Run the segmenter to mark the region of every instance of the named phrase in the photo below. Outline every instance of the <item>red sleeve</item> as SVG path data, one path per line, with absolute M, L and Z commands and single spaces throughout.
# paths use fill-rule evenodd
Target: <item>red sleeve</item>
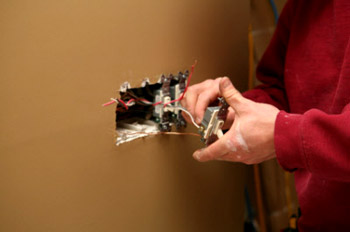
M 263 83 L 254 89 L 243 93 L 243 96 L 257 102 L 272 104 L 278 108 L 288 111 L 288 103 L 284 86 L 284 64 L 286 53 L 289 37 L 290 26 L 293 18 L 293 14 L 296 0 L 289 0 L 286 4 L 281 14 L 275 32 L 269 45 L 257 67 L 257 79 Z
M 289 114 L 283 111 L 278 114 L 275 127 L 275 145 L 277 160 L 284 169 L 291 171 L 301 168 L 309 170 L 310 172 L 321 176 L 324 178 L 340 181 L 350 181 L 350 104 L 343 109 L 342 114 L 330 115 L 318 110 L 313 109 L 308 111 L 302 115 L 293 114 Z

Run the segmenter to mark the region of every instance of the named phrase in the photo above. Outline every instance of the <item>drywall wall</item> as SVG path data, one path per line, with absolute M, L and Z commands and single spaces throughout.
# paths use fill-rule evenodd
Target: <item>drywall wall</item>
M 144 139 L 118 147 L 114 146 L 114 107 L 102 108 L 101 104 L 116 96 L 116 91 L 121 83 L 126 80 L 138 85 L 145 76 L 155 80 L 162 73 L 173 73 L 190 67 L 194 60 L 198 60 L 193 83 L 218 76 L 229 75 L 240 90 L 246 89 L 247 55 L 248 1 L 218 0 L 164 0 L 137 1 L 121 0 L 114 1 L 76 0 L 49 1 L 39 0 L 1 1 L 0 16 L 0 107 L 0 231 L 241 231 L 243 216 L 243 186 L 245 169 L 243 165 L 215 162 L 202 164 L 192 160 L 191 153 L 202 145 L 196 137 L 176 137 L 166 136 Z

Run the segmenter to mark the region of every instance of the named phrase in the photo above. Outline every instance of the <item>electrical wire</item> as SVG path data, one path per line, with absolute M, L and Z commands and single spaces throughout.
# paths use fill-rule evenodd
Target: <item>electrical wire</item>
M 251 89 L 254 87 L 254 74 L 255 70 L 254 57 L 254 41 L 252 33 L 252 24 L 250 24 L 248 30 L 248 42 L 249 60 L 249 69 L 248 84 L 248 88 Z
M 153 106 L 156 106 L 163 103 L 164 102 L 161 101 L 154 103 Z
M 126 104 L 129 106 L 133 105 L 130 103 L 135 102 L 140 102 L 147 105 L 152 105 L 152 103 L 146 99 L 133 99 L 133 98 L 129 100 Z
M 121 99 L 116 99 L 110 98 L 112 99 L 119 103 L 121 103 L 126 110 L 128 110 L 128 105 Z
M 146 105 L 152 105 L 152 103 L 146 99 L 130 99 L 125 103 L 123 100 L 119 99 L 111 98 L 111 101 L 110 101 L 101 105 L 104 106 L 108 106 L 114 103 L 118 103 L 120 102 L 124 107 L 124 108 L 128 110 L 128 106 L 129 107 L 133 105 L 133 102 L 140 102 Z
M 199 129 L 200 127 L 195 121 L 191 113 L 185 109 L 181 107 L 179 109 L 184 112 L 190 117 L 193 124 L 195 126 Z
M 142 134 L 147 135 L 188 135 L 200 137 L 200 135 L 195 133 L 185 132 L 132 132 L 130 133 L 123 133 L 123 135 L 135 135 L 139 134 L 144 135 Z
M 167 107 L 166 106 L 175 102 L 180 101 L 184 98 L 185 93 L 186 93 L 190 83 L 192 75 L 193 75 L 194 69 L 197 64 L 197 60 L 195 60 L 195 62 L 191 67 L 191 71 L 189 75 L 185 89 L 181 96 L 177 99 L 170 101 L 166 103 L 164 103 L 163 107 Z
M 124 107 L 124 108 L 128 110 L 128 107 L 132 105 L 133 102 L 138 101 L 142 102 L 146 104 L 151 105 L 151 104 L 148 100 L 144 99 L 131 99 L 126 102 L 126 103 L 122 100 L 121 99 L 117 99 L 111 98 L 111 101 L 104 104 L 103 105 L 103 106 L 107 106 L 114 103 L 115 102 L 119 103 L 120 102 Z M 200 127 L 195 121 L 192 115 L 189 111 L 182 107 L 167 106 L 168 108 L 177 109 L 178 109 L 186 113 L 190 118 L 192 122 L 195 127 L 200 128 Z
M 199 129 L 200 127 L 195 121 L 192 115 L 189 111 L 182 107 L 176 107 L 168 106 L 168 108 L 177 109 L 182 111 L 186 113 L 190 118 L 194 126 L 198 128 Z
M 119 99 L 117 99 L 111 98 L 111 101 L 110 101 L 101 105 L 103 106 L 104 106 L 104 107 L 112 104 L 116 102 L 117 103 L 121 103 L 124 107 L 127 111 L 128 110 L 128 106 L 123 100 Z
M 111 101 L 110 101 L 106 103 L 102 104 L 103 107 L 108 106 L 116 102 L 118 103 L 120 102 L 128 111 L 128 106 L 132 106 L 129 104 L 133 102 L 139 101 L 145 104 L 150 105 L 156 106 L 161 104 L 164 102 L 160 101 L 152 104 L 150 101 L 149 101 L 145 99 L 138 99 L 132 98 L 126 103 L 122 100 L 121 99 L 117 99 L 111 98 Z M 193 76 L 194 69 L 197 64 L 197 60 L 195 60 L 195 62 L 191 67 L 191 71 L 188 77 L 187 83 L 184 91 L 178 99 L 175 99 L 170 101 L 163 104 L 163 107 L 167 107 L 166 106 L 175 102 L 180 101 L 183 99 L 186 92 L 189 86 L 191 80 L 192 74 Z
M 101 105 L 104 107 L 108 106 L 115 103 L 117 101 L 115 100 L 114 99 L 110 101 L 103 104 Z
M 275 24 L 277 24 L 279 16 L 279 14 L 277 8 L 277 7 L 274 0 L 269 0 L 271 7 L 273 11 L 275 22 Z

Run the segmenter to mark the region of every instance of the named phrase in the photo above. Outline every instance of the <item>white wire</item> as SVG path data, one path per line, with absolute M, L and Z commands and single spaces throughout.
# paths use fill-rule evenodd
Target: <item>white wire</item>
M 175 106 L 166 106 L 168 107 L 175 108 L 173 109 L 178 109 L 184 112 L 190 117 L 193 124 L 195 126 L 198 128 L 200 128 L 200 127 L 195 121 L 193 117 L 190 112 L 186 110 L 187 109 L 178 106 L 174 107 Z
M 166 107 L 172 108 L 174 109 L 178 109 L 184 112 L 190 117 L 193 124 L 195 126 L 198 128 L 200 128 L 200 127 L 195 121 L 193 117 L 190 112 L 185 109 L 185 108 L 178 106 L 171 106 L 167 105 Z M 114 101 L 118 103 L 119 103 L 118 99 L 112 98 L 110 99 Z M 125 105 L 130 106 L 134 103 L 130 103 Z M 141 101 L 144 103 L 148 104 L 147 102 Z

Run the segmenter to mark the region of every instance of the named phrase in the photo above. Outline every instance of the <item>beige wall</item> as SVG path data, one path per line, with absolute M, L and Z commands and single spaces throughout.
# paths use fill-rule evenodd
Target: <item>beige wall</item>
M 69 0 L 54 1 L 36 0 L 2 0 L 0 10 L 0 184 L 0 231 L 242 231 L 243 209 L 243 184 L 245 176 L 245 166 L 216 162 L 201 164 L 191 158 L 192 151 L 202 145 L 196 137 L 170 137 L 166 136 L 141 140 L 118 147 L 114 146 L 114 107 L 102 108 L 100 104 L 115 96 L 120 83 L 127 80 L 138 84 L 146 76 L 157 79 L 160 73 L 176 72 L 190 67 L 196 58 L 199 62 L 193 78 L 194 83 L 205 79 L 223 75 L 230 75 L 240 90 L 246 89 L 247 63 L 247 37 L 249 2 L 235 0 L 168 0 L 138 1 L 122 0 L 87 1 Z

